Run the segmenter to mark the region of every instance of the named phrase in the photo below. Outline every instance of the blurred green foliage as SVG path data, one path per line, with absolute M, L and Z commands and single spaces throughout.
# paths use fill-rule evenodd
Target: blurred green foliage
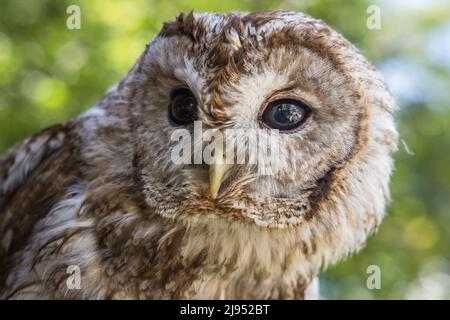
M 42 0 L 2 0 L 0 4 L 0 153 L 18 141 L 43 128 L 71 118 L 91 105 L 112 85 L 124 75 L 165 20 L 172 19 L 181 11 L 251 11 L 264 9 L 283 8 L 306 12 L 327 22 L 347 37 L 372 61 L 378 65 L 401 102 L 398 120 L 402 141 L 396 157 L 396 165 L 392 185 L 393 200 L 387 216 L 377 235 L 371 238 L 363 251 L 332 268 L 321 276 L 323 298 L 341 299 L 450 298 L 450 233 L 450 113 L 449 100 L 450 76 L 450 5 L 448 1 L 374 1 L 288 0 L 284 1 L 262 0 L 174 0 L 170 1 L 148 0 L 128 1 L 74 0 L 70 1 Z M 380 30 L 369 30 L 366 25 L 367 7 L 371 4 L 378 5 L 381 10 L 382 26 Z M 81 30 L 66 29 L 67 7 L 73 3 L 81 7 Z M 381 267 L 381 290 L 369 290 L 366 285 L 367 269 L 371 264 Z

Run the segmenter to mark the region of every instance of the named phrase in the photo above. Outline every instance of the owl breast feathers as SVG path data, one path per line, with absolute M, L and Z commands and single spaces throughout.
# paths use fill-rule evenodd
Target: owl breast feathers
M 366 238 L 376 230 L 382 219 L 389 196 L 389 183 L 398 136 L 392 115 L 397 106 L 382 77 L 354 47 L 326 24 L 303 14 L 284 11 L 218 14 L 198 13 L 180 14 L 175 21 L 167 22 L 120 83 L 108 92 L 89 110 L 69 122 L 44 130 L 12 148 L 0 160 L 0 298 L 153 299 L 294 299 L 315 298 L 317 294 L 317 276 L 320 271 L 363 246 Z M 254 142 L 275 136 L 271 161 L 260 155 Z M 223 144 L 216 144 L 208 162 L 203 152 L 209 141 L 202 136 L 208 131 L 223 137 Z M 224 149 L 233 140 L 239 150 L 230 158 Z M 260 171 L 261 164 L 270 168 L 270 173 Z M 246 161 L 253 157 L 262 163 Z M 244 161 L 234 161 L 241 155 Z

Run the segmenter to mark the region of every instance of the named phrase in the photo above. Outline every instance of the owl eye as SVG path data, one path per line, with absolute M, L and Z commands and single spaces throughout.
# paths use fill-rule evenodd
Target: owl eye
M 192 92 L 188 89 L 184 88 L 180 88 L 172 92 L 171 97 L 171 102 L 169 108 L 169 117 L 175 124 L 182 125 L 188 124 L 194 122 L 197 118 L 197 101 Z
M 293 130 L 301 126 L 306 120 L 310 113 L 310 109 L 303 103 L 299 101 L 292 99 L 279 99 L 269 103 L 260 117 L 260 121 L 265 125 L 270 128 L 277 129 L 281 131 L 288 131 Z

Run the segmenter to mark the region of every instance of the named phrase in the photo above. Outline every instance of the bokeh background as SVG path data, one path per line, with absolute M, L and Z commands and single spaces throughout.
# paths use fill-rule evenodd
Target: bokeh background
M 401 104 L 397 117 L 402 140 L 396 159 L 396 165 L 392 185 L 393 200 L 384 223 L 362 252 L 333 267 L 321 275 L 321 296 L 326 299 L 450 299 L 450 71 L 450 1 L 406 0 L 353 1 L 309 0 L 305 1 L 243 0 L 140 0 L 136 1 L 76 0 L 0 0 L 0 153 L 27 136 L 46 127 L 73 117 L 94 103 L 105 91 L 125 74 L 165 20 L 172 19 L 181 11 L 249 11 L 274 8 L 284 8 L 304 12 L 324 20 L 346 36 L 352 42 L 381 70 Z M 66 29 L 67 7 L 73 3 L 81 7 L 81 30 Z M 366 285 L 369 265 L 378 265 L 381 270 L 381 289 L 369 290 Z M 368 30 L 367 23 L 369 5 L 377 5 L 381 11 L 381 30 Z

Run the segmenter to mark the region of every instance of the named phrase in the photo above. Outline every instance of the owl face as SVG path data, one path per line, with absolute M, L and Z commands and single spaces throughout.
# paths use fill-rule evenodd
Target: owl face
M 301 224 L 344 223 L 363 229 L 366 234 L 376 227 L 381 219 L 389 195 L 388 186 L 392 163 L 390 156 L 396 145 L 396 132 L 392 117 L 396 104 L 380 76 L 352 45 L 324 23 L 299 13 L 272 11 L 250 14 L 182 14 L 174 21 L 166 23 L 157 38 L 150 44 L 124 81 L 133 110 L 130 121 L 136 132 L 136 152 L 134 161 L 139 173 L 148 205 L 164 217 L 192 221 L 205 218 L 224 219 L 271 228 L 295 227 Z M 195 162 L 190 154 L 191 163 L 174 163 L 173 154 L 182 143 L 187 151 L 204 150 L 206 144 L 195 131 L 200 128 L 224 134 L 223 148 L 213 151 L 213 162 Z M 275 156 L 269 162 L 252 143 L 259 139 L 275 143 Z M 246 159 L 253 157 L 270 163 L 271 174 L 259 174 L 258 165 L 235 161 L 240 151 Z M 231 138 L 241 149 L 227 165 L 218 160 Z M 190 139 L 172 139 L 178 132 L 189 133 Z

